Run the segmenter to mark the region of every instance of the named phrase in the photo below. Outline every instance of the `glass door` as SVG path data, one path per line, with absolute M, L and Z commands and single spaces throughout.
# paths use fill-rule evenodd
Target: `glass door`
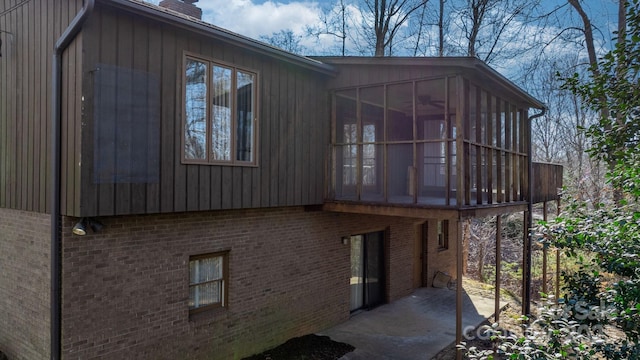
M 384 303 L 385 299 L 385 288 L 384 247 L 384 232 L 375 232 L 366 234 L 353 236 L 350 238 L 351 250 L 351 267 L 350 290 L 350 309 L 352 312 L 363 308 L 370 308 Z
M 363 235 L 357 235 L 350 238 L 351 250 L 351 259 L 350 298 L 350 310 L 353 311 L 357 310 L 363 307 L 364 303 L 364 267 L 363 260 L 364 256 Z

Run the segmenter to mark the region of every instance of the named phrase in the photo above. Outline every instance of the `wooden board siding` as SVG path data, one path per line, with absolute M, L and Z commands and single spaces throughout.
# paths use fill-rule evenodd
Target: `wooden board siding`
M 86 107 L 82 137 L 82 164 L 75 169 L 81 172 L 80 202 L 66 208 L 65 216 L 98 216 L 225 209 L 322 204 L 324 181 L 323 176 L 324 150 L 329 143 L 329 103 L 325 84 L 326 76 L 282 61 L 272 59 L 239 46 L 199 35 L 106 5 L 98 3 L 83 32 L 84 49 L 83 90 Z M 258 166 L 238 166 L 182 164 L 182 86 L 183 56 L 187 52 L 257 72 L 258 116 L 256 153 Z M 95 122 L 94 113 L 96 71 L 107 65 L 144 74 L 150 79 L 158 79 L 157 110 L 147 109 L 147 113 L 157 113 L 157 144 L 149 143 L 158 154 L 159 162 L 156 167 L 157 179 L 146 181 L 95 181 L 96 159 L 94 152 L 103 145 L 94 143 Z M 116 106 L 119 115 L 118 122 L 132 114 Z M 138 135 L 133 133 L 130 139 L 124 139 L 123 144 L 137 141 Z M 148 96 L 157 96 L 149 89 Z M 118 94 L 124 98 L 132 93 Z M 116 81 L 131 81 L 117 77 Z
M 49 212 L 51 193 L 51 67 L 54 43 L 83 5 L 81 0 L 0 0 L 0 38 L 2 42 L 2 56 L 0 60 L 0 207 L 39 212 Z M 79 92 L 79 78 L 76 74 L 81 66 L 81 50 L 77 39 L 63 55 L 63 95 L 73 108 L 63 106 L 63 119 L 67 120 L 61 127 L 77 132 L 80 119 Z M 67 142 L 63 143 L 63 152 L 69 156 L 69 162 L 62 164 L 63 182 L 73 188 L 79 177 L 77 173 L 67 167 L 69 163 L 77 162 L 79 153 L 79 142 L 67 138 Z M 67 191 L 62 203 L 76 202 L 79 192 Z
M 563 167 L 557 164 L 541 163 L 534 162 L 532 165 L 533 170 L 532 174 L 533 188 L 533 197 L 532 202 L 537 203 L 560 199 L 560 191 L 563 185 Z

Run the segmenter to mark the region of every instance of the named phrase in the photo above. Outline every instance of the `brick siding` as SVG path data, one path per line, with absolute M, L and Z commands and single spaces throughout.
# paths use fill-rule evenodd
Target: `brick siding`
M 49 325 L 50 313 L 50 216 L 45 214 L 0 208 L 0 350 L 12 360 L 26 360 L 49 359 L 50 331 Z
M 63 353 L 65 359 L 102 357 L 127 358 L 180 359 L 184 358 L 235 359 L 265 350 L 293 337 L 322 330 L 349 319 L 350 246 L 341 243 L 342 236 L 389 229 L 387 279 L 388 299 L 393 300 L 411 293 L 413 289 L 413 256 L 415 219 L 307 211 L 297 207 L 266 209 L 102 218 L 105 227 L 101 233 L 78 237 L 70 234 L 75 219 L 65 219 L 63 235 Z M 188 256 L 229 249 L 229 296 L 227 308 L 214 310 L 188 318 Z
M 456 269 L 456 259 L 458 228 L 458 222 L 454 220 L 449 220 L 449 247 L 445 250 L 438 248 L 437 225 L 437 220 L 429 220 L 428 227 L 429 237 L 427 254 L 429 267 L 426 275 L 427 277 L 427 286 L 432 286 L 434 277 L 437 271 L 445 273 L 451 276 L 453 280 L 457 278 Z

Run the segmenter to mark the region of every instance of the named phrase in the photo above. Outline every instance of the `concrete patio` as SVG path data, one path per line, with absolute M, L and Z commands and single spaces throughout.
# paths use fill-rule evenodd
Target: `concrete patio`
M 419 288 L 411 295 L 391 303 L 352 316 L 350 320 L 320 333 L 336 341 L 344 342 L 353 345 L 356 350 L 343 356 L 340 360 L 428 360 L 455 341 L 456 332 L 455 321 L 456 316 L 455 301 L 455 291 L 441 288 Z M 463 315 L 462 319 L 463 329 L 468 326 L 475 327 L 493 315 L 495 306 L 494 300 L 486 295 L 468 293 L 466 290 L 463 294 Z

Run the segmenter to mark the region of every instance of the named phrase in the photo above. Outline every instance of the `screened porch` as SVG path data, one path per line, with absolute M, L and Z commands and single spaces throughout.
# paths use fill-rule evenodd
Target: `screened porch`
M 329 200 L 375 203 L 406 204 L 456 207 L 484 205 L 525 201 L 527 185 L 527 107 L 516 105 L 518 97 L 510 98 L 508 89 L 485 89 L 479 81 L 458 74 L 422 79 L 336 89 L 332 96 L 332 137 Z

